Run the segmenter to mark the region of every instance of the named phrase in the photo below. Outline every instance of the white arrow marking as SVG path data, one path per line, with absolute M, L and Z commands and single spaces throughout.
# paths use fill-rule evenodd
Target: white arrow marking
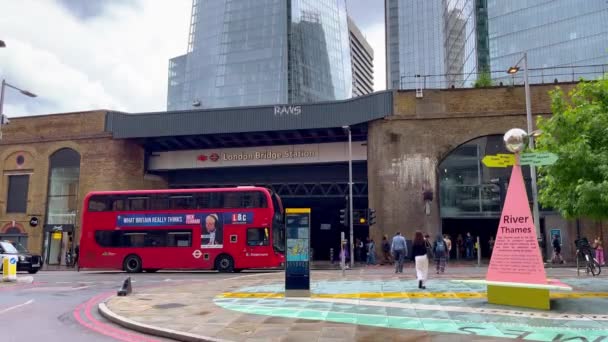
M 6 313 L 7 312 L 18 308 L 21 307 L 28 305 L 34 302 L 33 298 L 32 300 L 31 298 L 30 300 L 24 303 L 13 306 L 2 310 L 0 310 L 0 314 Z

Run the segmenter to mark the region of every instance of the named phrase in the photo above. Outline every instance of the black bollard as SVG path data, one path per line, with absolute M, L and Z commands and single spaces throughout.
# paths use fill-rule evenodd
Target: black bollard
M 125 279 L 121 288 L 117 291 L 117 295 L 120 296 L 126 296 L 132 292 L 131 279 L 130 277 L 129 277 Z

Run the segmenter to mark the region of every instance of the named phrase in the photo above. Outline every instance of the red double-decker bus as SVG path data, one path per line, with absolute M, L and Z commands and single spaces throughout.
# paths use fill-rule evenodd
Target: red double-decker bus
M 80 268 L 122 269 L 129 273 L 145 271 L 154 272 L 160 269 L 215 269 L 221 272 L 237 272 L 243 269 L 280 267 L 284 264 L 285 238 L 283 208 L 279 196 L 262 187 L 237 187 L 228 188 L 91 192 L 86 196 L 83 210 L 78 264 Z

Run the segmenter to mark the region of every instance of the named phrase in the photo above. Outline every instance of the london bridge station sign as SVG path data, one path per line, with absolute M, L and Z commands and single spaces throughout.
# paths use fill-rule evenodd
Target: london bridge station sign
M 269 146 L 237 148 L 194 150 L 159 152 L 151 156 L 149 170 L 160 170 L 227 167 L 244 166 L 303 164 L 338 162 L 348 162 L 348 143 L 344 142 L 334 143 Z M 365 142 L 353 142 L 352 149 L 353 161 L 367 161 L 367 150 Z

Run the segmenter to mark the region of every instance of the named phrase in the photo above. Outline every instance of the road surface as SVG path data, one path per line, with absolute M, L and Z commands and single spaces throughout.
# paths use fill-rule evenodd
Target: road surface
M 12 286 L 0 285 L 0 341 L 5 342 L 29 341 L 58 342 L 78 341 L 105 342 L 111 341 L 142 342 L 167 341 L 161 338 L 144 335 L 122 328 L 106 320 L 98 314 L 97 304 L 118 290 L 127 276 L 131 276 L 133 288 L 158 285 L 174 282 L 193 280 L 215 280 L 233 277 L 237 274 L 224 274 L 212 272 L 160 272 L 152 274 L 129 274 L 118 272 L 85 272 L 63 271 L 49 271 L 36 273 L 33 284 L 20 284 Z M 19 274 L 24 277 L 29 275 Z

